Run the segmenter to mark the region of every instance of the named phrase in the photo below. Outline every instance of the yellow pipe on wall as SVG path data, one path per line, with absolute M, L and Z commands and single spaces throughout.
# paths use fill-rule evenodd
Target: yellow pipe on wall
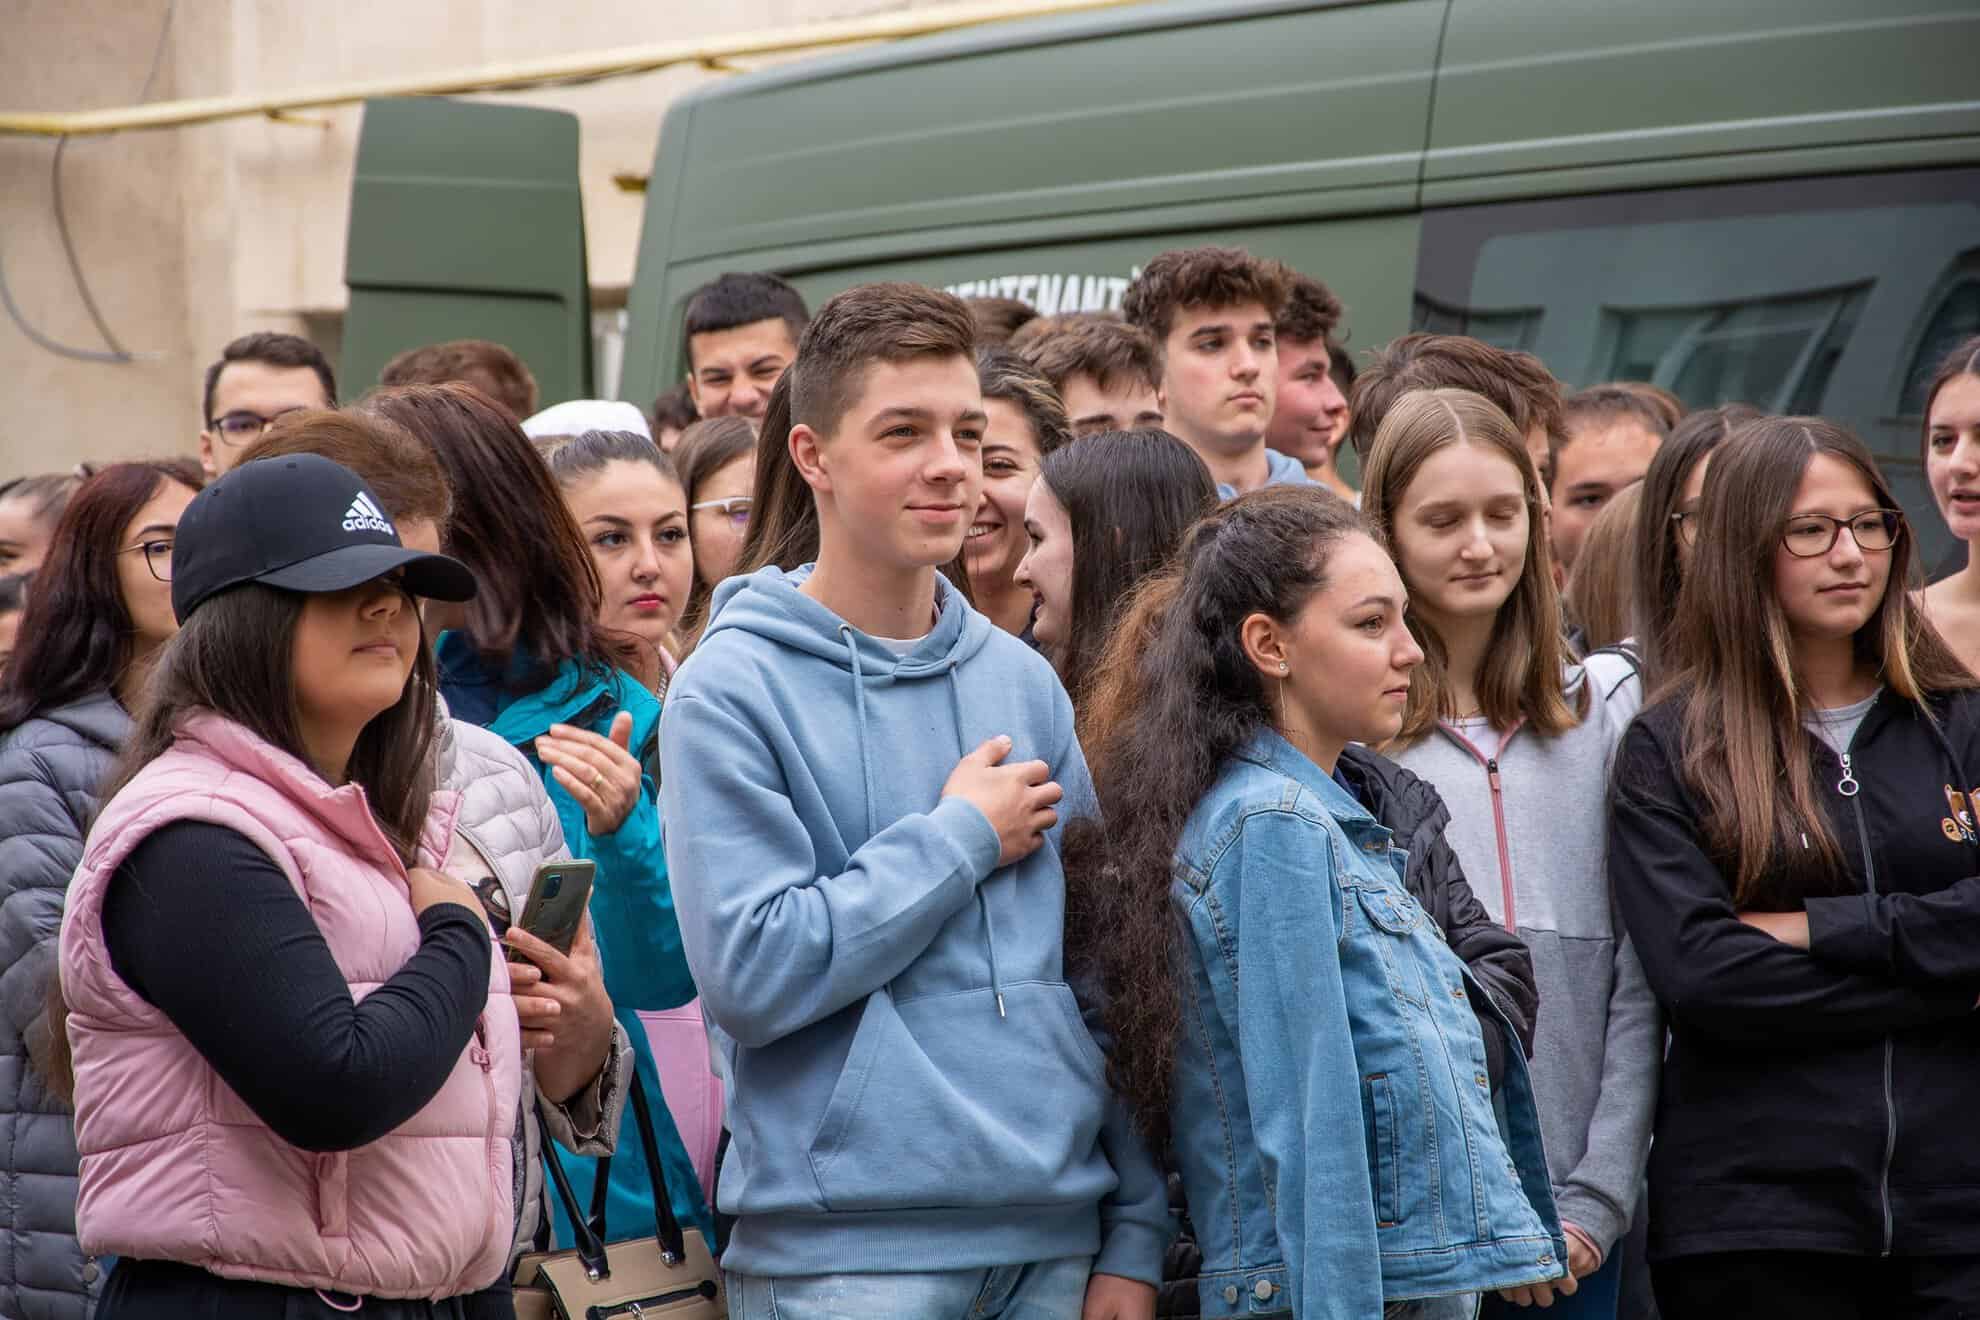
M 224 96 L 153 103 L 117 109 L 70 112 L 0 112 L 0 135 L 79 136 L 186 126 L 257 115 L 281 118 L 295 110 L 357 103 L 371 98 L 463 94 L 638 74 L 689 63 L 717 69 L 728 60 L 914 37 L 988 23 L 1117 7 L 1140 0 L 983 0 L 928 9 L 789 27 L 718 38 L 669 42 L 438 73 L 331 85 L 274 96 Z

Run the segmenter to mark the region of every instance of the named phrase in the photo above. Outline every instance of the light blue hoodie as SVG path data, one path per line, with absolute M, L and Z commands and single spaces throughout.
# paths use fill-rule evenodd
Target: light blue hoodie
M 1042 758 L 1067 793 L 1062 816 L 1092 804 L 1069 701 L 1047 662 L 975 611 L 938 577 L 939 622 L 903 657 L 796 590 L 808 572 L 766 569 L 718 587 L 710 629 L 672 682 L 661 725 L 662 811 L 683 942 L 725 1070 L 732 1143 L 721 1174 L 720 1208 L 740 1216 L 723 1263 L 736 1272 L 773 1276 L 981 1269 L 1096 1253 L 1095 1270 L 1155 1283 L 1171 1229 L 1163 1181 L 1104 1082 L 1105 1060 L 1062 969 L 1064 889 L 1056 829 L 1028 859 L 1000 869 L 997 833 L 973 804 L 939 796 L 958 759 L 998 733 L 1014 738 L 1008 762 Z

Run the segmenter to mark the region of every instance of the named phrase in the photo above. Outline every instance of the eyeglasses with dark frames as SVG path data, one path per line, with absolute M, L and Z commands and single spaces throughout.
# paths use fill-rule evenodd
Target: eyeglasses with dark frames
M 118 554 L 142 553 L 152 576 L 161 583 L 170 583 L 172 578 L 171 561 L 174 542 L 168 539 L 153 539 L 120 549 Z
M 264 416 L 251 410 L 234 410 L 216 419 L 211 419 L 209 424 L 222 440 L 233 447 L 243 447 L 257 440 L 273 422 L 281 417 L 308 409 L 296 407 L 282 410 L 272 415 Z
M 1859 550 L 1872 553 L 1887 551 L 1893 547 L 1903 523 L 1903 514 L 1898 510 L 1879 509 L 1869 511 L 1844 519 L 1817 513 L 1797 513 L 1790 516 L 1782 536 L 1782 545 L 1792 556 L 1803 558 L 1819 557 L 1828 554 L 1846 526 Z

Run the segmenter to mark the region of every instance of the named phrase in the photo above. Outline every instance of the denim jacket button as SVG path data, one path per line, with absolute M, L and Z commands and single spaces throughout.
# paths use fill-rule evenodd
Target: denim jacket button
M 1240 1291 L 1237 1285 L 1233 1284 L 1226 1286 L 1222 1293 L 1227 1304 L 1235 1304 L 1238 1300 Z
M 1255 1284 L 1253 1290 L 1254 1297 L 1261 1302 L 1269 1301 L 1275 1292 L 1274 1285 L 1268 1280 L 1260 1279 Z

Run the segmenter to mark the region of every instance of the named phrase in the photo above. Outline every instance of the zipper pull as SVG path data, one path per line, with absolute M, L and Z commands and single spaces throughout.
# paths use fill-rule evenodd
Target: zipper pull
M 1856 796 L 1859 790 L 1859 785 L 1851 770 L 1851 756 L 1848 752 L 1840 753 L 1842 776 L 1836 786 L 1838 793 L 1846 798 Z
M 1495 791 L 1500 790 L 1500 772 L 1495 758 L 1487 758 L 1486 766 L 1490 787 Z

